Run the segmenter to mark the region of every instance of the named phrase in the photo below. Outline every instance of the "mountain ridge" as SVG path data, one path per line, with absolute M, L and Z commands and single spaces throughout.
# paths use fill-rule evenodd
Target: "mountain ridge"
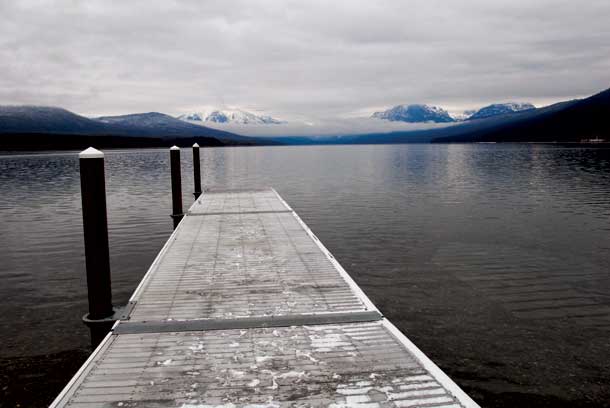
M 502 125 L 455 135 L 446 136 L 435 138 L 432 142 L 446 143 L 465 142 L 537 142 L 556 143 L 565 142 L 578 143 L 583 140 L 596 138 L 602 136 L 606 141 L 610 140 L 610 110 L 610 88 L 589 97 L 555 104 L 550 107 L 528 110 L 514 114 L 518 118 L 525 114 L 525 120 L 512 120 Z
M 466 118 L 466 120 L 475 120 L 482 119 L 490 117 L 513 113 L 520 112 L 528 110 L 537 109 L 534 105 L 528 102 L 507 102 L 503 103 L 496 103 L 485 106 L 477 110 L 471 115 Z
M 607 126 L 602 119 L 610 115 L 610 89 L 601 93 L 585 99 L 559 102 L 549 106 L 476 120 L 458 122 L 450 126 L 440 128 L 371 133 L 352 135 L 339 135 L 314 138 L 301 138 L 294 144 L 391 144 L 414 143 L 462 143 L 485 142 L 575 142 L 601 134 L 610 135 L 610 121 Z M 550 117 L 561 117 L 562 113 L 567 112 L 576 107 L 590 105 L 593 100 L 593 108 L 600 119 L 595 122 L 598 126 L 582 131 L 572 126 L 570 132 L 561 132 L 561 137 L 554 137 L 543 129 L 537 129 L 538 133 L 534 132 L 524 133 L 522 129 L 531 124 Z M 602 98 L 605 94 L 607 98 L 605 107 L 599 107 L 596 101 Z M 582 114 L 582 121 L 590 121 L 590 116 L 586 112 Z M 289 138 L 276 138 L 279 142 L 290 144 Z M 574 120 L 574 124 L 581 120 Z
M 89 118 L 78 115 L 62 108 L 34 106 L 0 106 L 0 147 L 15 145 L 25 140 L 24 145 L 36 141 L 51 146 L 55 135 L 69 139 L 74 143 L 80 143 L 77 137 L 96 137 L 98 141 L 109 144 L 112 137 L 121 145 L 131 146 L 140 143 L 164 144 L 171 140 L 185 141 L 207 137 L 206 142 L 219 145 L 234 144 L 341 144 L 376 143 L 408 143 L 532 142 L 579 142 L 583 140 L 599 138 L 610 140 L 610 88 L 587 98 L 561 102 L 545 107 L 532 109 L 526 107 L 522 110 L 452 123 L 447 126 L 414 130 L 384 131 L 355 134 L 337 134 L 329 136 L 275 137 L 260 138 L 243 136 L 186 122 L 158 112 Z
M 427 122 L 444 123 L 455 122 L 455 119 L 451 117 L 447 111 L 439 107 L 422 104 L 412 104 L 408 105 L 397 105 L 384 111 L 374 112 L 371 116 L 371 118 L 393 121 L 397 121 L 411 123 L 423 123 Z
M 441 107 L 431 105 L 421 104 L 398 105 L 383 111 L 374 112 L 371 116 L 371 118 L 409 123 L 424 123 L 428 122 L 441 123 L 448 123 L 483 119 L 496 116 L 509 114 L 537 108 L 529 102 L 505 102 L 503 103 L 496 103 L 484 106 L 478 109 L 470 110 L 457 114 L 450 114 L 448 111 Z
M 176 118 L 188 122 L 197 122 L 223 124 L 260 125 L 263 124 L 281 124 L 285 122 L 266 115 L 259 115 L 240 109 L 214 109 L 206 111 L 194 112 L 180 115 Z
M 243 136 L 229 132 L 184 122 L 165 114 L 154 112 L 94 118 L 88 118 L 58 107 L 30 105 L 19 106 L 15 105 L 5 105 L 0 107 L 0 146 L 7 147 L 13 146 L 36 147 L 33 143 L 42 143 L 46 146 L 54 141 L 61 144 L 68 140 L 70 146 L 77 144 L 77 136 L 81 137 L 94 138 L 98 141 L 108 144 L 103 138 L 112 138 L 122 145 L 132 145 L 137 141 L 144 145 L 166 144 L 171 141 L 180 142 L 197 139 L 204 145 L 232 145 L 269 144 L 273 141 Z

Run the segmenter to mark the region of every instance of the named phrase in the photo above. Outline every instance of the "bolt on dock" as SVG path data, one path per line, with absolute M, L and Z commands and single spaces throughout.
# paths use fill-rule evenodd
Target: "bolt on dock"
M 476 403 L 382 315 L 327 249 L 274 189 L 260 190 L 206 190 L 180 219 L 175 230 L 133 294 L 130 303 L 90 357 L 50 407 L 179 407 L 183 408 L 344 407 L 378 408 L 391 407 L 479 407 Z

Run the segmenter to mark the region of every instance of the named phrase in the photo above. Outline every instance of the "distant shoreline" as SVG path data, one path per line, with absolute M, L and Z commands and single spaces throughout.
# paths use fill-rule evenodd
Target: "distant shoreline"
M 610 141 L 599 142 L 559 141 L 519 141 L 469 142 L 465 141 L 453 142 L 442 141 L 418 142 L 381 142 L 377 143 L 369 141 L 360 143 L 352 141 L 339 144 L 336 140 L 305 143 L 279 143 L 272 138 L 268 144 L 256 144 L 224 143 L 216 139 L 199 137 L 187 138 L 157 138 L 122 136 L 61 135 L 49 134 L 19 134 L 17 135 L 0 135 L 0 152 L 7 153 L 36 152 L 77 152 L 91 146 L 102 149 L 116 150 L 135 149 L 151 149 L 168 148 L 174 145 L 181 147 L 189 147 L 196 142 L 202 147 L 247 147 L 270 146 L 344 146 L 367 145 L 403 145 L 407 144 L 446 145 L 467 144 L 500 145 L 542 145 L 580 147 L 610 148 Z M 7 144 L 2 138 L 4 136 L 23 138 L 28 137 L 27 143 L 13 141 Z M 51 137 L 61 140 L 47 140 Z M 38 140 L 42 143 L 31 143 Z
M 5 133 L 0 135 L 0 150 L 13 151 L 20 151 L 29 150 L 33 151 L 46 150 L 81 150 L 93 145 L 99 148 L 131 148 L 170 147 L 175 144 L 182 145 L 190 145 L 197 143 L 203 147 L 240 146 L 253 145 L 247 143 L 222 141 L 213 137 L 196 136 L 192 137 L 154 137 L 99 135 L 73 134 L 49 133 Z

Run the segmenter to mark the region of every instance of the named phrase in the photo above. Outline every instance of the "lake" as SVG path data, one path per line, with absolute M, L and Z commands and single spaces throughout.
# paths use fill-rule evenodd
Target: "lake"
M 511 407 L 518 406 L 609 406 L 610 390 L 610 148 L 546 145 L 472 145 L 409 145 L 204 148 L 201 153 L 204 186 L 235 188 L 274 187 L 305 221 L 385 315 L 483 406 Z M 87 310 L 78 159 L 77 152 L 23 153 L 0 153 L 0 344 L 0 399 L 11 405 L 44 406 L 60 391 L 88 353 L 89 333 L 80 320 Z M 106 150 L 106 176 L 114 304 L 125 303 L 172 231 L 168 149 L 142 150 Z M 192 202 L 192 168 L 190 148 L 182 151 L 184 204 Z

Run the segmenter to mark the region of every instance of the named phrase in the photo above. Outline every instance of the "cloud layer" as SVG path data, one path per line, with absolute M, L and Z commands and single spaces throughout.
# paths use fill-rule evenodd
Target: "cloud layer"
M 372 111 L 403 103 L 432 103 L 455 111 L 508 100 L 531 101 L 537 105 L 587 95 L 610 86 L 610 1 L 593 0 L 583 3 L 568 1 L 417 1 L 181 1 L 85 1 L 0 1 L 0 104 L 40 104 L 61 106 L 86 115 L 158 111 L 176 115 L 206 106 L 235 106 L 288 120 L 323 122 L 334 117 L 346 118 L 370 115 Z
M 357 118 L 335 118 L 307 123 L 295 121 L 279 124 L 262 124 L 252 125 L 215 123 L 211 122 L 191 122 L 191 123 L 248 136 L 341 136 L 353 134 L 384 133 L 398 131 L 405 131 L 429 129 L 450 126 L 454 123 L 415 123 L 395 122 L 371 118 L 361 117 Z

